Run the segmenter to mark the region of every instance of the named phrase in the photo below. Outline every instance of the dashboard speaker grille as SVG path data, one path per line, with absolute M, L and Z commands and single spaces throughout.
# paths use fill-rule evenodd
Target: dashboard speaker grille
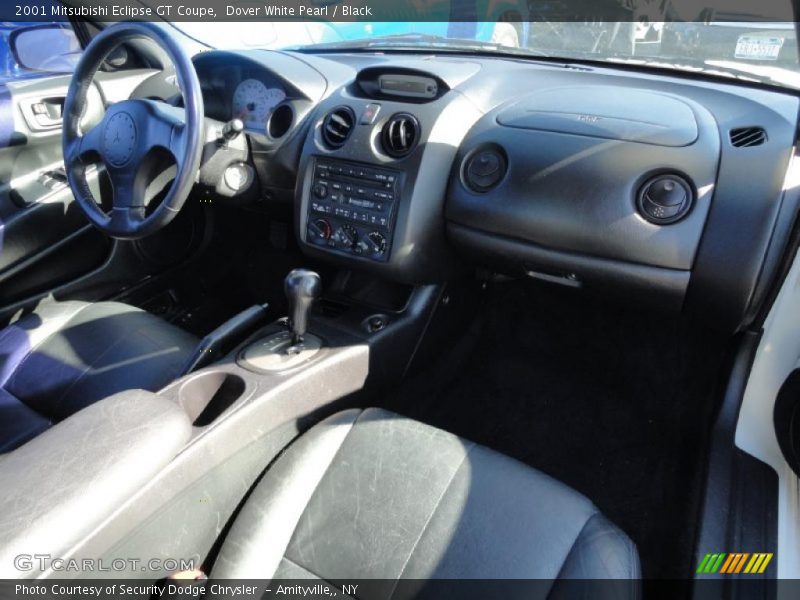
M 731 129 L 730 133 L 730 138 L 731 144 L 735 147 L 750 147 L 762 145 L 767 141 L 767 135 L 765 130 L 760 127 L 748 127 L 744 128 Z
M 334 109 L 324 118 L 322 126 L 322 136 L 325 143 L 330 149 L 337 149 L 342 147 L 350 136 L 355 125 L 355 115 L 352 109 L 343 106 Z
M 418 142 L 420 137 L 420 126 L 418 120 L 413 115 L 406 113 L 399 113 L 392 115 L 383 128 L 382 133 L 382 143 L 384 151 L 389 155 L 395 158 L 400 158 L 409 154 L 414 148 Z

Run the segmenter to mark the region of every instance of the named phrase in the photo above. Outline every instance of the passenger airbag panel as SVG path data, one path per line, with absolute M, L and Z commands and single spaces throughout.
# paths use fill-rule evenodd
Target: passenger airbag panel
M 623 92 L 617 87 L 603 86 L 577 86 L 577 87 L 549 89 L 526 97 L 503 110 L 497 116 L 497 123 L 504 126 L 522 129 L 548 131 L 617 140 L 632 141 L 664 146 L 678 147 L 692 144 L 698 139 L 698 127 L 693 111 L 687 103 L 669 95 L 642 90 L 630 89 Z

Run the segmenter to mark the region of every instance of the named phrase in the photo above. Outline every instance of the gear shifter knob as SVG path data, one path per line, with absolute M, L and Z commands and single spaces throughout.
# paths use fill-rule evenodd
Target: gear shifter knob
M 302 269 L 294 269 L 285 277 L 284 288 L 289 308 L 289 324 L 292 334 L 292 344 L 296 345 L 302 342 L 308 328 L 308 317 L 312 304 L 321 293 L 322 287 L 319 275 L 313 271 Z

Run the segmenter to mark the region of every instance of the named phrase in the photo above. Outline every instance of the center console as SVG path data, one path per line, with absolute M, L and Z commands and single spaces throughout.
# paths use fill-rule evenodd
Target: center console
M 314 245 L 324 247 L 346 255 L 358 256 L 381 262 L 387 261 L 391 251 L 398 200 L 401 196 L 403 174 L 399 171 L 358 163 L 334 159 L 315 158 L 307 216 L 307 241 Z
M 214 363 L 192 362 L 190 371 L 156 394 L 136 389 L 102 401 L 59 424 L 29 444 L 4 457 L 0 480 L 8 489 L 21 490 L 13 498 L 25 510 L 14 512 L 10 504 L 0 504 L 14 523 L 0 523 L 0 554 L 10 560 L 31 544 L 20 516 L 34 515 L 48 554 L 71 559 L 101 558 L 109 563 L 120 557 L 194 557 L 199 562 L 211 553 L 221 530 L 266 465 L 302 431 L 334 411 L 362 403 L 366 394 L 383 390 L 400 379 L 419 350 L 421 340 L 443 295 L 442 286 L 376 285 L 372 278 L 338 274 L 323 290 L 319 275 L 311 271 L 295 268 L 283 281 L 289 317 L 264 326 L 246 311 L 230 321 L 258 328 Z M 143 570 L 126 561 L 123 571 L 114 571 L 115 576 L 157 579 L 167 576 L 165 561 Z M 62 460 L 54 471 L 40 468 L 53 452 L 77 458 L 92 469 L 65 468 Z M 91 515 L 60 528 L 52 525 L 67 510 L 72 513 L 77 505 L 91 507 Z M 38 491 L 53 478 L 64 480 L 58 498 Z M 44 577 L 59 576 L 43 567 L 30 574 Z M 18 501 L 21 496 L 39 499 L 32 506 Z M 203 346 L 213 353 L 214 345 Z
M 96 403 L 57 425 L 22 447 L 2 457 L 0 486 L 15 493 L 0 503 L 0 574 L 7 579 L 21 576 L 12 557 L 29 551 L 33 540 L 41 552 L 81 564 L 84 559 L 99 559 L 114 566 L 114 577 L 160 579 L 168 575 L 171 557 L 193 559 L 197 565 L 212 552 L 220 531 L 267 464 L 301 432 L 325 416 L 350 405 L 349 397 L 363 389 L 369 373 L 370 347 L 365 339 L 319 322 L 309 332 L 312 303 L 321 293 L 319 276 L 312 272 L 294 269 L 285 279 L 289 319 L 262 326 L 220 360 L 191 372 L 156 393 L 133 389 Z M 54 571 L 38 562 L 23 576 L 63 577 L 63 571 Z M 90 570 L 73 576 L 94 578 L 98 571 Z M 63 523 L 65 514 L 82 516 Z M 139 563 L 123 557 L 145 557 Z

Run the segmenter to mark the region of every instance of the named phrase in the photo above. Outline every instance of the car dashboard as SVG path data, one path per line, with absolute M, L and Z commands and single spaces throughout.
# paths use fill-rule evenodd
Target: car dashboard
M 643 308 L 691 312 L 735 331 L 746 320 L 777 270 L 796 211 L 796 188 L 785 184 L 793 152 L 798 111 L 798 98 L 776 90 L 671 74 L 504 57 L 366 53 L 299 53 L 252 50 L 240 52 L 206 52 L 194 58 L 210 120 L 243 119 L 257 188 L 251 202 L 266 208 L 292 205 L 297 238 L 305 253 L 347 268 L 366 270 L 381 278 L 414 284 L 447 281 L 475 264 L 513 276 L 526 276 L 625 299 Z

